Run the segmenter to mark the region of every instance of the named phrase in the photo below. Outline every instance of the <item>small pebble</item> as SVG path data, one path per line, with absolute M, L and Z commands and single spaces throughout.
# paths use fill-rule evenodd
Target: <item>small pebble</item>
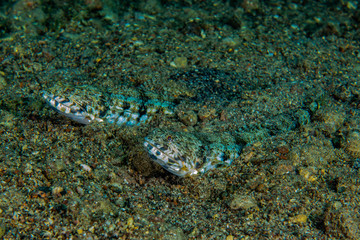
M 63 187 L 59 186 L 55 187 L 52 189 L 52 194 L 56 196 L 61 196 L 61 194 L 64 190 Z
M 300 169 L 299 174 L 306 180 L 310 182 L 313 182 L 317 180 L 317 178 L 314 174 L 313 171 L 312 171 L 308 169 Z
M 232 235 L 228 235 L 226 238 L 226 240 L 234 240 L 234 237 Z
M 170 63 L 170 66 L 177 68 L 186 68 L 188 66 L 188 62 L 186 57 L 176 57 L 173 62 Z
M 300 224 L 308 222 L 307 221 L 307 215 L 303 214 L 299 214 L 299 215 L 292 217 L 289 218 L 289 222 L 294 223 L 300 223 Z
M 204 120 L 209 118 L 212 117 L 216 116 L 216 109 L 212 108 L 201 108 L 198 113 L 198 115 L 199 119 L 203 121 Z
M 222 41 L 223 44 L 229 47 L 233 48 L 237 46 L 238 45 L 238 41 L 230 37 L 226 37 L 228 38 L 224 38 Z
M 179 112 L 178 116 L 181 121 L 186 125 L 189 126 L 193 126 L 197 124 L 197 115 L 194 111 L 190 110 L 190 111 L 183 112 Z
M 257 205 L 255 201 L 251 196 L 241 195 L 236 195 L 231 202 L 229 206 L 230 206 L 231 209 L 235 210 L 239 209 L 246 210 L 252 208 L 257 207 Z
M 79 186 L 77 187 L 76 188 L 76 192 L 81 196 L 85 195 L 84 194 L 84 189 Z
M 1 238 L 5 235 L 6 231 L 6 228 L 4 224 L 2 223 L 0 223 L 0 238 Z
M 5 78 L 2 76 L 0 76 L 0 90 L 1 90 L 5 88 L 7 84 Z
M 91 167 L 85 164 L 80 164 L 80 165 L 85 171 L 90 172 L 92 171 Z

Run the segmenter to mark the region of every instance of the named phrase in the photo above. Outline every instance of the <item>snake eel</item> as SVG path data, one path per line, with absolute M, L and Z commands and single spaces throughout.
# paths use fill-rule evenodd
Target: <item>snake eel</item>
M 121 88 L 108 91 L 92 86 L 86 85 L 78 86 L 59 84 L 42 92 L 43 99 L 54 109 L 59 113 L 73 120 L 82 124 L 90 124 L 95 122 L 129 126 L 129 127 L 147 124 L 157 115 L 174 115 L 174 111 L 176 104 L 172 102 L 148 98 L 142 96 L 131 90 L 125 91 Z M 160 165 L 169 172 L 178 176 L 183 177 L 204 173 L 212 169 L 229 166 L 239 155 L 241 148 L 230 134 L 224 133 L 214 137 L 214 134 L 195 132 L 196 133 L 182 132 L 176 132 L 164 129 L 156 128 L 144 139 L 143 145 L 152 160 Z

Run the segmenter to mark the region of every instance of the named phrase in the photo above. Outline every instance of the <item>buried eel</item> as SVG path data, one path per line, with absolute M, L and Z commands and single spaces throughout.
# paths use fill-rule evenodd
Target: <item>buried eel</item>
M 84 124 L 90 124 L 96 122 L 130 126 L 137 126 L 147 124 L 155 117 L 173 115 L 179 101 L 169 101 L 149 97 L 139 93 L 139 88 L 130 88 L 121 86 L 117 89 L 104 89 L 86 85 L 78 86 L 58 84 L 42 93 L 43 98 L 55 110 L 65 116 L 77 122 Z M 145 139 L 143 144 L 151 159 L 173 174 L 183 177 L 204 173 L 209 170 L 230 165 L 239 155 L 241 148 L 229 133 L 222 133 L 176 132 L 165 129 L 155 128 Z M 214 101 L 220 98 L 233 97 L 239 89 L 232 86 L 230 81 L 236 81 L 235 77 L 219 70 L 208 69 L 204 70 L 195 70 L 179 75 L 174 75 L 169 82 L 170 87 L 180 83 L 185 84 L 190 90 L 186 97 L 192 101 L 200 101 L 207 99 Z

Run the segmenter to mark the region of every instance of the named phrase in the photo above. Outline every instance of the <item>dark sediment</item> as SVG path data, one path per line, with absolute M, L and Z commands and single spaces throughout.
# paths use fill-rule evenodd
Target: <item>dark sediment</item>
M 0 5 L 0 237 L 7 239 L 31 238 L 88 239 L 118 238 L 123 239 L 289 239 L 359 239 L 359 203 L 360 194 L 359 175 L 360 141 L 359 82 L 359 8 L 354 1 L 294 1 L 285 3 L 281 1 L 155 1 L 36 1 L 22 0 Z M 174 116 L 155 118 L 149 125 L 132 128 L 103 125 L 83 126 L 60 116 L 49 108 L 41 98 L 40 92 L 58 82 L 116 89 L 148 99 L 154 98 L 177 103 Z M 175 177 L 152 162 L 142 148 L 143 138 L 156 127 L 189 132 L 228 132 L 240 145 L 246 145 L 239 158 L 228 168 L 214 170 L 194 179 Z

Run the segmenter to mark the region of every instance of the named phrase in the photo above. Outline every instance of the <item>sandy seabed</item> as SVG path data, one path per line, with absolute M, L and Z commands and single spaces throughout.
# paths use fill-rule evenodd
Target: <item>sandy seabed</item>
M 4 239 L 279 239 L 360 239 L 360 186 L 359 179 L 360 157 L 360 137 L 359 34 L 360 12 L 355 1 L 251 1 L 156 1 L 60 1 L 20 0 L 0 3 L 0 237 Z M 175 115 L 169 116 L 159 115 L 145 126 L 127 127 L 108 124 L 92 124 L 85 126 L 70 120 L 53 111 L 41 97 L 41 92 L 56 84 L 85 85 L 123 90 L 135 97 L 160 99 L 175 103 Z M 144 137 L 157 128 L 191 133 L 230 134 L 243 149 L 229 168 L 216 169 L 192 178 L 179 178 L 153 163 L 143 148 Z

